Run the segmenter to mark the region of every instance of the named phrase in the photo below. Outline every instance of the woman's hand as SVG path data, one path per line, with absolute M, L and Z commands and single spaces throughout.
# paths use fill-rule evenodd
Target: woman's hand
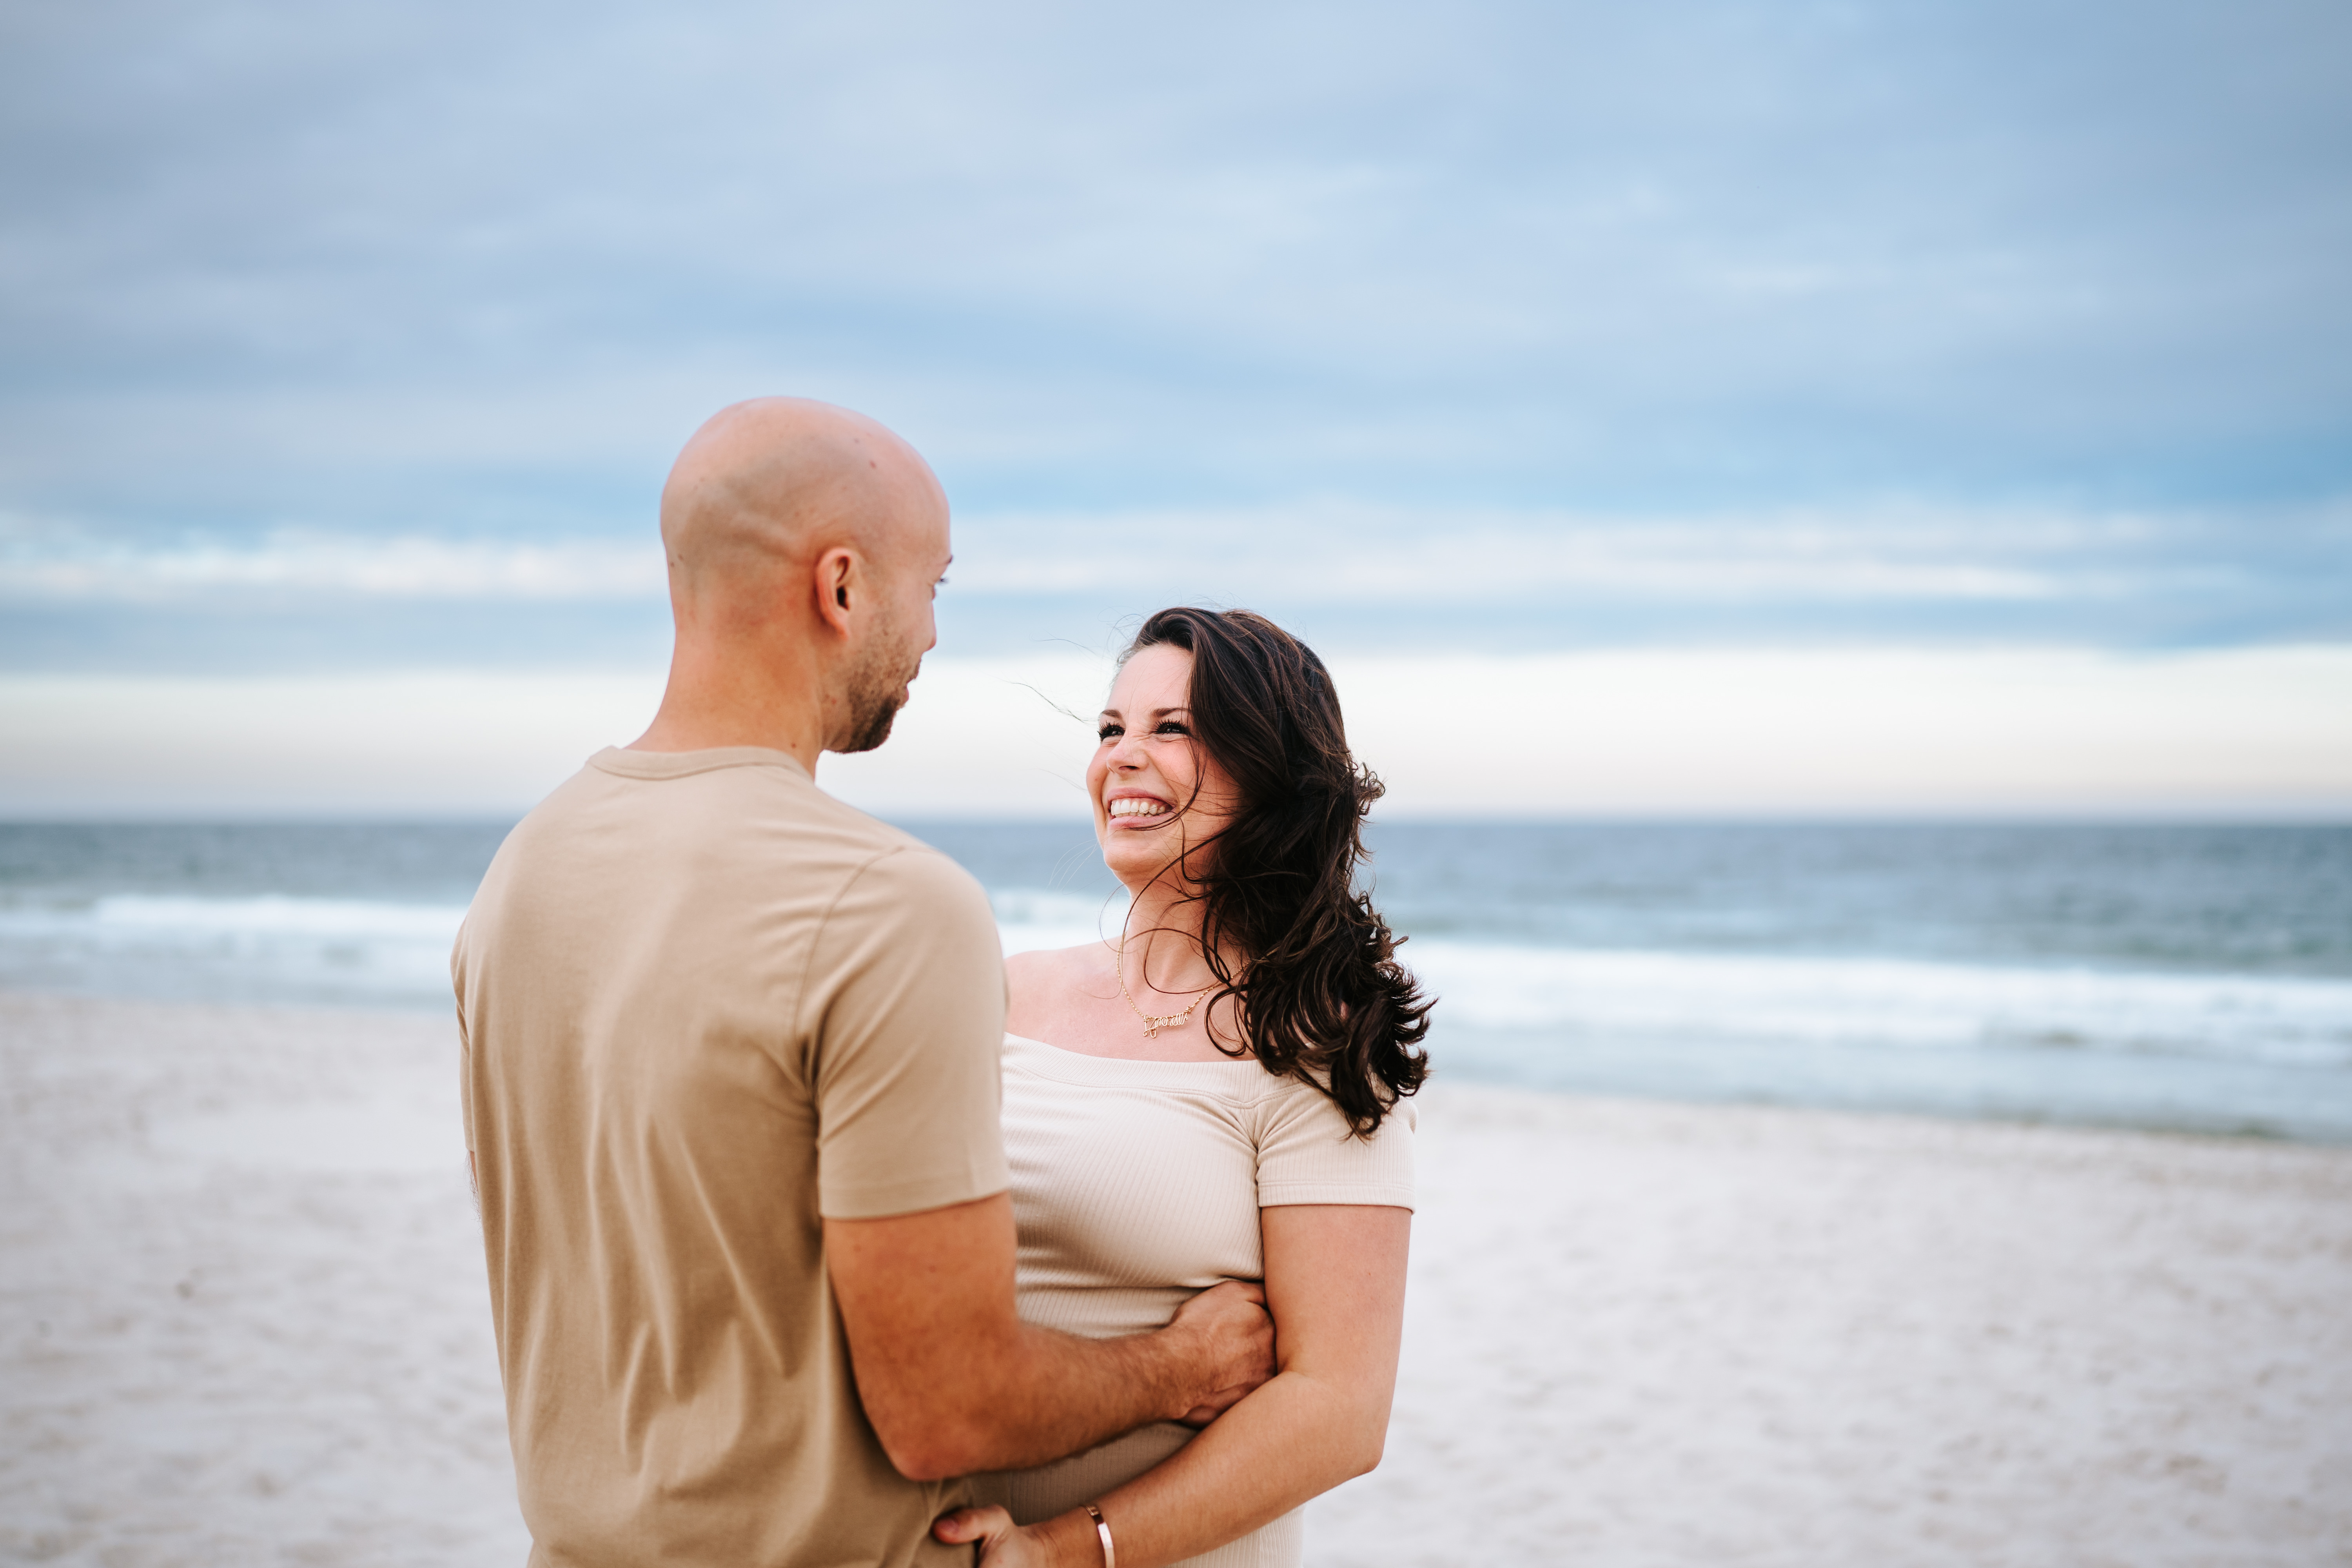
M 981 1549 L 978 1560 L 981 1568 L 1054 1568 L 1055 1558 L 1050 1545 L 1040 1530 L 1015 1526 L 1007 1510 L 995 1506 L 961 1508 L 939 1518 L 931 1528 L 935 1539 L 949 1544 L 978 1543 Z

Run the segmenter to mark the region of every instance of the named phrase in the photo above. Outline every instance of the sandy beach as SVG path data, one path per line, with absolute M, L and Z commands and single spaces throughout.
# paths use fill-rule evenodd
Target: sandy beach
M 1308 1555 L 1318 1564 L 2324 1564 L 2352 1559 L 2352 1150 L 1820 1113 L 1581 1100 L 1444 1084 L 1426 1096 L 1407 1353 L 1385 1465 L 1314 1506 Z M 0 994 L 6 1390 L 0 1439 L 0 1552 L 12 1560 L 99 1563 L 467 1564 L 521 1561 L 475 1219 L 465 1190 L 449 1026 L 422 1015 L 137 1005 Z

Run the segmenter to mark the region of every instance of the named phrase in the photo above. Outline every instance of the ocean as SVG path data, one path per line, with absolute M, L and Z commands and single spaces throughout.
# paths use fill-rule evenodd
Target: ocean
M 1440 1078 L 1658 1098 L 1805 1105 L 2352 1142 L 2352 826 L 1392 823 L 1374 825 L 1374 890 L 1410 964 L 1439 999 L 1429 1048 Z M 440 1010 L 448 1006 L 446 952 L 467 900 L 509 824 L 0 825 L 0 986 L 152 999 L 272 1002 Z M 992 891 L 1008 950 L 1062 944 L 1116 930 L 1121 906 L 1083 825 L 910 822 L 903 825 L 966 864 Z

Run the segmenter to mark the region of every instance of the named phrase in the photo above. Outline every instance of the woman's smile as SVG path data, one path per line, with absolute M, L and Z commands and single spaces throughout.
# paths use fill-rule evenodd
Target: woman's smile
M 1194 655 L 1180 647 L 1154 646 L 1134 651 L 1122 667 L 1098 723 L 1098 743 L 1086 777 L 1108 867 L 1132 893 L 1179 867 L 1179 882 L 1198 873 L 1198 854 L 1228 826 L 1237 804 L 1233 785 L 1222 767 L 1199 749 L 1193 733 L 1189 703 Z

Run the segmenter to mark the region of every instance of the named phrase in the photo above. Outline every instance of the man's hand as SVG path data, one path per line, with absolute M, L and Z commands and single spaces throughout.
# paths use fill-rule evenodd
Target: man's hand
M 1202 1386 L 1212 1391 L 1175 1417 L 1188 1425 L 1202 1427 L 1271 1378 L 1276 1371 L 1274 1324 L 1265 1307 L 1264 1289 L 1254 1283 L 1227 1280 L 1192 1298 L 1179 1309 L 1164 1333 L 1202 1369 Z

